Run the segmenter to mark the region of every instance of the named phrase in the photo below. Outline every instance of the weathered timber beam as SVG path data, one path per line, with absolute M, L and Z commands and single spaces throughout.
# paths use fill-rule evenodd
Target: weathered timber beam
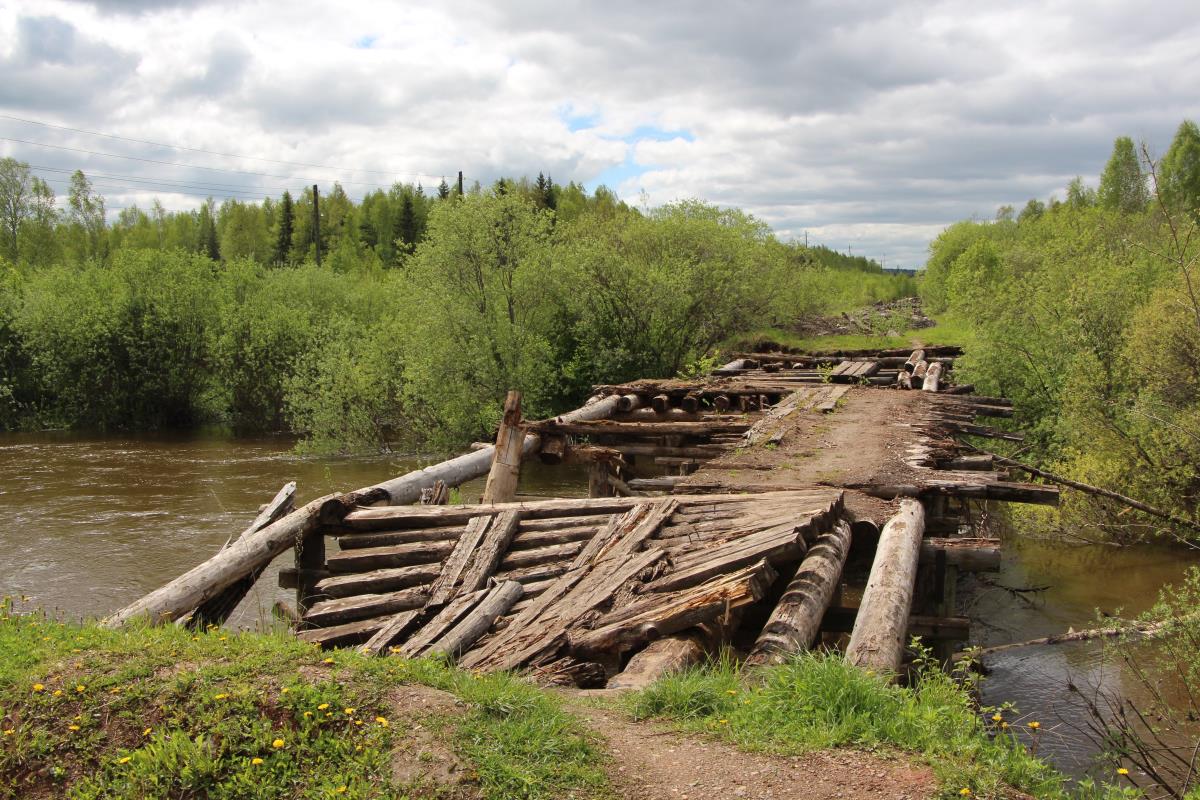
M 900 512 L 888 521 L 881 532 L 873 564 L 862 599 L 858 616 L 845 655 L 846 662 L 854 666 L 894 674 L 899 668 L 904 648 L 908 619 L 911 609 L 925 515 L 923 506 L 917 500 L 902 500 Z
M 507 613 L 523 595 L 524 590 L 521 584 L 511 581 L 505 581 L 492 588 L 482 601 L 459 622 L 428 648 L 425 652 L 430 654 L 441 653 L 456 659 L 469 649 L 493 626 L 497 619 Z
M 608 420 L 599 420 L 591 422 L 580 422 L 560 423 L 555 421 L 530 424 L 530 429 L 542 432 L 550 432 L 574 435 L 601 436 L 600 435 L 645 437 L 682 435 L 695 436 L 707 436 L 720 433 L 741 433 L 752 427 L 746 422 L 691 422 L 687 421 L 653 422 L 619 422 Z
M 515 497 L 519 479 L 524 439 L 524 435 L 521 425 L 521 392 L 510 390 L 507 394 L 502 418 L 493 450 L 493 457 L 481 502 L 487 504 L 512 501 Z
M 905 633 L 905 642 L 912 636 L 918 636 L 930 640 L 968 640 L 970 631 L 970 619 L 966 617 L 940 617 L 928 615 L 909 615 Z M 830 607 L 825 613 L 820 625 L 821 630 L 833 633 L 847 633 L 853 631 L 860 609 L 847 607 Z
M 920 484 L 898 485 L 856 485 L 850 487 L 869 495 L 886 499 L 901 497 L 919 498 L 934 496 L 944 496 L 1046 505 L 1059 505 L 1060 493 L 1057 487 L 1044 485 L 1006 482 L 1001 481 L 977 483 L 924 479 Z
M 838 520 L 830 531 L 819 536 L 804 559 L 769 618 L 746 663 L 753 665 L 776 664 L 809 647 L 818 635 L 822 618 L 838 587 L 851 542 L 851 526 L 846 520 Z

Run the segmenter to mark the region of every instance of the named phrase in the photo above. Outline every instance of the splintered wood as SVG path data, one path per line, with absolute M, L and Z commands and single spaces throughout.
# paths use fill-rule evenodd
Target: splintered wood
M 358 644 L 367 652 L 415 656 L 441 652 L 472 669 L 540 669 L 579 671 L 578 662 L 619 660 L 620 654 L 705 623 L 716 623 L 764 597 L 780 571 L 792 572 L 818 537 L 833 529 L 842 512 L 842 493 L 828 488 L 760 495 L 721 495 L 654 498 L 603 498 L 469 506 L 420 506 L 360 508 L 346 515 L 337 528 L 341 550 L 327 559 L 328 576 L 316 585 L 327 597 L 305 613 L 300 638 L 327 646 Z

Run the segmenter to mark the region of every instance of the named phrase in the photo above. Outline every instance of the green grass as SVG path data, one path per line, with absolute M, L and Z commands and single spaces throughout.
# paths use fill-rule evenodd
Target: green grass
M 1065 777 L 1035 757 L 1004 722 L 992 720 L 993 711 L 981 712 L 955 680 L 932 664 L 921 670 L 913 688 L 896 686 L 878 676 L 846 666 L 837 655 L 803 654 L 790 663 L 745 674 L 728 661 L 670 676 L 626 699 L 626 709 L 636 718 L 665 718 L 684 730 L 709 734 L 751 751 L 791 754 L 842 746 L 891 749 L 918 755 L 933 767 L 944 797 L 1010 797 L 1015 790 L 1049 800 L 1069 797 Z M 1084 784 L 1074 791 L 1077 797 L 1127 798 L 1137 794 L 1112 785 Z
M 608 797 L 603 755 L 583 726 L 550 696 L 507 675 L 475 676 L 434 661 L 369 658 L 348 650 L 328 655 L 285 634 L 238 634 L 217 630 L 199 636 L 172 626 L 111 631 L 91 625 L 64 624 L 37 613 L 17 615 L 8 600 L 0 608 L 0 798 L 39 797 L 378 798 L 462 796 L 463 791 L 489 798 Z M 394 748 L 412 734 L 416 724 L 434 732 L 469 765 L 473 784 L 449 790 L 418 779 L 416 784 L 396 784 L 391 769 Z M 448 691 L 466 703 L 464 712 L 421 719 L 392 706 L 387 695 L 402 684 L 418 684 Z

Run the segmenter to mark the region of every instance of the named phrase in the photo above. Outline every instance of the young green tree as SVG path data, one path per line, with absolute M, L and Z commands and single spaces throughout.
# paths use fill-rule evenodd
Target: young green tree
M 1159 178 L 1160 188 L 1165 202 L 1175 208 L 1193 212 L 1200 210 L 1200 129 L 1192 120 L 1185 120 L 1180 126 L 1170 147 L 1159 165 Z
M 16 263 L 19 255 L 19 234 L 22 224 L 33 214 L 34 196 L 34 179 L 27 163 L 19 162 L 12 158 L 2 158 L 0 162 L 0 227 L 4 236 L 2 253 Z
M 1142 169 L 1132 139 L 1128 137 L 1120 137 L 1115 140 L 1112 154 L 1101 176 L 1098 194 L 1099 204 L 1106 209 L 1123 213 L 1138 213 L 1145 210 L 1148 202 L 1148 192 L 1145 175 Z
M 101 258 L 105 255 L 106 219 L 106 211 L 104 198 L 94 191 L 91 183 L 81 170 L 76 170 L 71 176 L 69 184 L 67 218 L 72 248 L 77 259 Z
M 215 201 L 210 196 L 201 206 L 199 212 L 198 240 L 196 250 L 204 254 L 213 261 L 220 261 L 220 252 L 215 209 Z

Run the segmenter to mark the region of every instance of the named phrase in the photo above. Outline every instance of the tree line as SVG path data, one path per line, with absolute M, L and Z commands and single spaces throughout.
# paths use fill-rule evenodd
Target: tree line
M 1017 213 L 1006 205 L 991 222 L 963 221 L 949 227 L 933 242 L 920 284 L 928 309 L 955 317 L 973 329 L 975 338 L 962 367 L 983 393 L 1013 397 L 1032 435 L 1035 455 L 1065 474 L 1195 518 L 1200 504 L 1200 273 L 1200 130 L 1193 121 L 1182 122 L 1168 150 L 1157 160 L 1127 137 L 1118 137 L 1096 188 L 1074 179 L 1063 199 L 1031 200 Z M 1123 540 L 1147 535 L 1148 528 L 1078 495 L 1067 495 L 1063 524 L 1093 526 Z
M 548 415 L 580 403 L 594 383 L 679 374 L 695 368 L 723 341 L 739 332 L 789 324 L 806 313 L 844 310 L 912 291 L 912 283 L 777 239 L 765 224 L 742 212 L 687 200 L 652 209 L 632 209 L 603 187 L 589 193 L 576 184 L 556 185 L 548 178 L 508 179 L 464 192 L 400 184 L 353 201 L 338 186 L 320 197 L 318 239 L 308 192 L 253 203 L 208 201 L 189 211 L 124 209 L 106 224 L 103 198 L 77 173 L 63 211 L 56 211 L 32 175 L 24 212 L 7 233 L 0 262 L 0 428 L 150 429 L 220 423 L 242 431 L 288 431 L 314 450 L 408 449 L 462 443 L 492 430 L 508 388 L 522 389 L 528 416 Z

